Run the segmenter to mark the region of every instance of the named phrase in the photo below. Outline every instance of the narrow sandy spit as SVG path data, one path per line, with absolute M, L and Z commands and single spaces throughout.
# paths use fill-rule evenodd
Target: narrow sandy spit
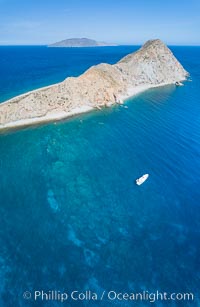
M 175 57 L 171 51 L 160 39 L 147 41 L 137 52 L 129 54 L 113 65 L 102 63 L 91 67 L 78 77 L 70 77 L 59 83 L 22 94 L 0 104 L 0 130 L 11 129 L 48 122 L 56 121 L 67 118 L 96 109 L 100 109 L 122 103 L 126 100 L 148 89 L 173 84 L 185 80 L 189 74 L 183 67 Z
M 64 119 L 70 118 L 79 114 L 86 113 L 91 111 L 95 109 L 95 107 L 91 107 L 91 106 L 86 105 L 84 106 L 77 107 L 68 112 L 63 111 L 61 112 L 55 112 L 51 113 L 51 112 L 47 113 L 45 116 L 32 118 L 24 119 L 16 121 L 11 122 L 3 125 L 0 125 L 0 130 L 12 129 L 29 126 L 45 123 L 57 121 Z M 162 87 L 162 86 L 171 85 L 167 83 L 162 83 L 158 85 L 146 85 L 138 86 L 129 90 L 128 89 L 127 95 L 120 96 L 120 100 L 124 103 L 126 100 L 151 88 Z M 49 86 L 37 89 L 37 90 L 30 91 L 21 95 L 15 97 L 11 99 L 4 102 L 2 103 L 6 103 L 11 102 L 16 99 L 25 97 L 31 93 L 36 92 L 56 86 L 58 84 L 54 84 L 54 85 Z M 111 103 L 110 106 L 114 105 L 115 104 Z

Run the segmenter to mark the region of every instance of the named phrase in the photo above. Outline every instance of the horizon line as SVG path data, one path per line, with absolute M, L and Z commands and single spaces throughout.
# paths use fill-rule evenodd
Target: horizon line
M 128 43 L 124 43 L 122 44 L 118 44 L 115 46 L 94 46 L 76 47 L 67 47 L 63 46 L 57 47 L 49 47 L 49 44 L 0 44 L 0 47 L 15 47 L 19 46 L 20 47 L 25 46 L 29 47 L 28 46 L 32 47 L 35 46 L 54 48 L 99 48 L 112 47 L 129 46 L 141 46 L 145 43 L 140 43 L 132 44 Z M 167 46 L 171 46 L 194 47 L 200 47 L 200 44 L 174 44 L 176 43 L 170 44 L 172 43 L 168 44 L 166 43 Z

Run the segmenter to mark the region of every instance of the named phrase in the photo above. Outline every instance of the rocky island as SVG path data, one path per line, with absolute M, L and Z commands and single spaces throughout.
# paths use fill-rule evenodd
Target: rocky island
M 103 42 L 99 42 L 92 39 L 84 38 L 71 38 L 69 39 L 63 40 L 59 42 L 58 42 L 48 45 L 48 47 L 95 47 L 112 46 L 116 46 L 116 44 L 114 44 Z
M 0 130 L 35 124 L 43 122 L 54 121 L 97 108 L 107 107 L 117 103 L 122 103 L 123 100 L 149 88 L 170 84 L 174 84 L 187 78 L 188 74 L 169 49 L 163 42 L 157 39 L 148 41 L 137 51 L 124 57 L 120 61 L 113 65 L 103 63 L 92 67 L 78 77 L 70 77 L 60 83 L 23 94 L 0 104 Z

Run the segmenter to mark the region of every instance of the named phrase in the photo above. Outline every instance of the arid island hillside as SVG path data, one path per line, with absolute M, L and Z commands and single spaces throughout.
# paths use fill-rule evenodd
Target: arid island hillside
M 86 38 L 72 38 L 64 40 L 48 45 L 48 47 L 92 47 L 109 46 L 116 46 L 116 44 L 109 43 L 103 42 L 99 42 L 95 40 Z
M 185 80 L 188 74 L 169 49 L 163 42 L 157 39 L 149 41 L 142 46 L 139 50 L 123 58 L 114 65 L 106 64 L 101 64 L 92 67 L 78 77 L 70 77 L 60 83 L 21 95 L 0 104 L 0 129 L 6 129 L 29 125 L 44 122 L 57 120 L 94 109 L 112 105 L 116 103 L 120 103 L 125 99 L 143 90 L 153 87 L 170 84 L 174 84 L 175 82 Z

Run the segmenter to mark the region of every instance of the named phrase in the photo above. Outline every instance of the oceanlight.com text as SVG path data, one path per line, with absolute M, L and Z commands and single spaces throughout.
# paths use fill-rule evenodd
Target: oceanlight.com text
M 26 290 L 23 294 L 23 298 L 26 300 L 39 301 L 58 301 L 62 303 L 72 301 L 99 301 L 97 300 L 104 301 L 135 301 L 139 302 L 146 301 L 152 303 L 159 301 L 194 301 L 194 294 L 189 292 L 188 293 L 176 292 L 178 293 L 172 292 L 174 293 L 156 291 L 154 292 L 147 291 L 135 292 L 118 292 L 113 290 L 107 291 L 102 291 L 102 293 L 90 291 L 91 290 L 81 292 L 76 290 L 72 291 L 73 292 L 63 291 L 64 292 L 54 290 L 46 291 L 41 290 L 37 290 L 32 292 Z

